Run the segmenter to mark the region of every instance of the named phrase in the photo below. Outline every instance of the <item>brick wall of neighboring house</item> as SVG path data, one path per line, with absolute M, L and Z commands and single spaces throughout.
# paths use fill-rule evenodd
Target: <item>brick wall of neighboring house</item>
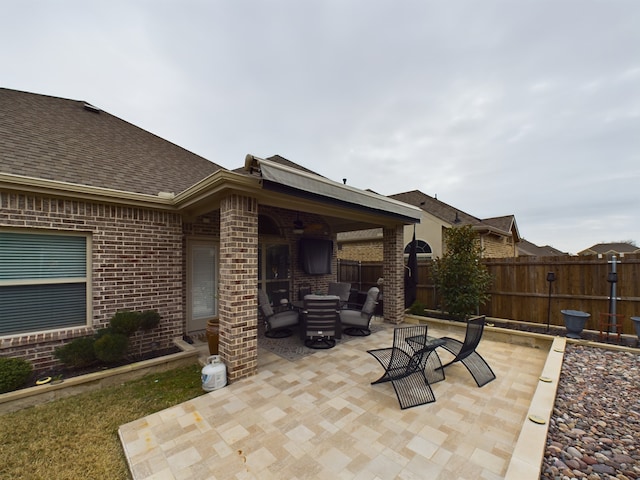
M 0 226 L 52 233 L 67 231 L 90 233 L 92 246 L 91 259 L 91 277 L 92 308 L 90 325 L 46 332 L 0 337 L 0 356 L 19 356 L 31 361 L 37 370 L 52 368 L 58 364 L 52 354 L 54 348 L 75 338 L 93 334 L 96 329 L 106 326 L 114 313 L 122 309 L 140 310 L 155 309 L 161 314 L 161 325 L 144 336 L 143 350 L 150 349 L 152 342 L 157 342 L 158 349 L 171 346 L 172 339 L 182 335 L 183 317 L 182 288 L 182 231 L 180 215 L 170 212 L 140 208 L 116 206 L 89 202 L 59 199 L 31 194 L 18 194 L 0 191 Z M 131 338 L 131 349 L 138 352 L 140 336 Z
M 512 238 L 508 238 L 494 235 L 483 235 L 481 243 L 483 250 L 482 258 L 507 258 L 516 256 Z
M 343 242 L 340 246 L 337 257 L 341 260 L 348 260 L 368 262 L 382 262 L 384 253 L 383 248 L 383 242 L 378 239 L 374 241 L 363 241 Z

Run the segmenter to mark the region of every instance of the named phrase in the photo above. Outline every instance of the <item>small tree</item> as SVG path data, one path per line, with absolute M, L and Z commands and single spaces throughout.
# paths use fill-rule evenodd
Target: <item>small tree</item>
M 485 266 L 480 263 L 482 250 L 477 239 L 477 234 L 470 225 L 447 229 L 444 234 L 445 238 L 445 252 L 442 257 L 435 260 L 434 265 L 434 272 L 436 284 L 442 297 L 443 309 L 456 318 L 463 319 L 470 315 L 475 313 L 477 308 L 489 299 L 488 291 L 491 284 L 491 278 Z

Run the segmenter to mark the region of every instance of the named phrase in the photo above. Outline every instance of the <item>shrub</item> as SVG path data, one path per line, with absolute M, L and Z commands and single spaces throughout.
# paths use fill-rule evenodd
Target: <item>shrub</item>
M 96 356 L 94 352 L 94 345 L 95 339 L 92 337 L 81 337 L 73 340 L 65 345 L 55 348 L 54 352 L 54 356 L 62 362 L 65 366 L 73 368 L 81 368 L 90 365 L 96 361 Z
M 158 326 L 160 322 L 160 315 L 157 311 L 153 310 L 147 310 L 140 313 L 140 317 L 139 328 L 144 331 L 152 330 Z
M 123 334 L 128 337 L 132 335 L 139 328 L 141 320 L 141 315 L 139 312 L 129 311 L 118 311 L 110 320 L 110 327 L 113 333 Z
M 416 300 L 411 306 L 409 310 L 409 313 L 413 315 L 422 316 L 426 316 L 425 310 L 426 306 L 420 302 Z
M 16 390 L 21 387 L 26 383 L 33 371 L 32 365 L 26 360 L 19 358 L 0 358 L 0 394 Z
M 121 333 L 105 333 L 95 341 L 93 347 L 97 358 L 106 363 L 114 363 L 124 358 L 128 347 L 128 336 Z
M 436 284 L 442 296 L 444 307 L 448 313 L 459 319 L 463 319 L 468 315 L 475 313 L 477 309 L 489 299 L 488 291 L 491 284 L 491 277 L 484 265 L 480 263 L 482 250 L 477 239 L 477 234 L 471 226 L 467 225 L 462 227 L 450 228 L 445 231 L 445 238 L 446 250 L 442 257 L 434 261 L 434 273 Z

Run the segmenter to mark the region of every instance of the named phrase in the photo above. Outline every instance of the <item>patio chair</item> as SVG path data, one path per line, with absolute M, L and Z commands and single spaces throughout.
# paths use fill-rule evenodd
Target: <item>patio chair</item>
M 443 373 L 445 368 L 455 363 L 460 362 L 466 367 L 473 377 L 478 387 L 483 386 L 496 378 L 495 374 L 485 360 L 475 351 L 482 337 L 485 321 L 485 315 L 468 319 L 464 342 L 448 337 L 441 337 L 445 342 L 441 347 L 453 354 L 455 358 L 439 368 Z
M 340 304 L 341 308 L 345 306 L 349 300 L 351 285 L 350 283 L 342 282 L 331 282 L 328 286 L 328 295 L 336 295 L 340 297 Z
M 301 337 L 307 347 L 318 349 L 325 349 L 335 347 L 335 338 L 340 338 L 341 334 L 339 311 L 340 298 L 338 296 L 320 295 L 306 295 L 304 299 L 304 305 L 302 313 L 301 332 Z
M 343 329 L 343 332 L 351 336 L 365 336 L 370 335 L 370 324 L 375 312 L 379 297 L 380 291 L 378 287 L 371 287 L 368 292 L 364 304 L 360 309 L 352 308 L 351 304 L 340 311 L 340 318 Z
M 293 332 L 292 328 L 299 324 L 299 312 L 296 310 L 286 310 L 275 313 L 265 291 L 259 288 L 258 291 L 258 300 L 259 308 L 264 318 L 265 324 L 265 336 L 271 338 L 283 338 L 291 336 Z
M 385 370 L 384 374 L 371 385 L 391 381 L 401 408 L 404 409 L 428 403 L 435 402 L 435 397 L 429 384 L 444 380 L 444 375 L 441 369 L 441 363 L 435 349 L 444 342 L 427 336 L 427 324 L 407 327 L 398 327 L 394 329 L 393 347 L 372 350 L 368 351 L 382 366 Z

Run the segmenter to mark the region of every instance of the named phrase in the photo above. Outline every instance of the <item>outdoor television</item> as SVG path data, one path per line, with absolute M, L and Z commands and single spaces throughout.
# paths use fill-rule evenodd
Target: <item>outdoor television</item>
M 332 240 L 327 239 L 301 238 L 299 245 L 299 254 L 301 263 L 301 267 L 305 273 L 312 275 L 332 274 L 331 269 L 333 246 Z

